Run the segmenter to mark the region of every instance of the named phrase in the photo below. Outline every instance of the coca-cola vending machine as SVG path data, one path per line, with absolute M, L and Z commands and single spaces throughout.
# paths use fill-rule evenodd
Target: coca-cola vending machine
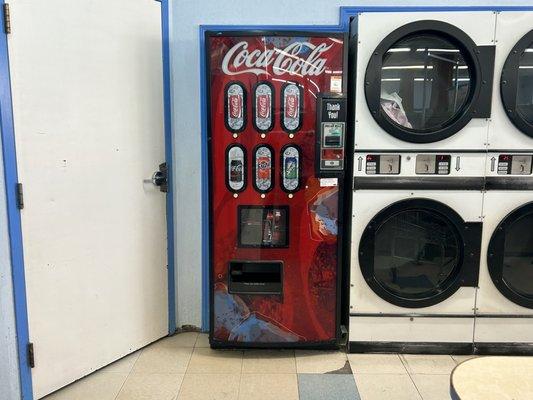
M 347 164 L 345 74 L 347 43 L 345 35 L 337 33 L 240 31 L 236 32 L 210 32 L 206 34 L 207 60 L 210 193 L 210 217 L 211 317 L 210 342 L 212 347 L 334 347 L 338 341 L 340 330 L 340 289 L 342 241 L 342 209 L 344 168 Z

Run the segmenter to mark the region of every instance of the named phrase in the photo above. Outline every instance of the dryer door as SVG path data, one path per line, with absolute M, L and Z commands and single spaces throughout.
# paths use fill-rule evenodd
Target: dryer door
M 533 201 L 515 210 L 505 217 L 493 234 L 489 243 L 488 252 L 488 266 L 490 275 L 495 285 L 504 296 L 515 303 L 524 307 L 533 308 Z
M 415 143 L 427 143 L 439 141 L 451 136 L 460 130 L 473 118 L 484 118 L 490 116 L 490 101 L 494 60 L 494 46 L 477 46 L 468 35 L 455 26 L 439 21 L 418 21 L 399 28 L 387 36 L 374 51 L 367 68 L 365 79 L 365 93 L 368 106 L 375 120 L 385 131 L 399 139 Z
M 395 203 L 377 214 L 367 226 L 362 236 L 359 249 L 359 258 L 361 269 L 366 281 L 376 294 L 391 303 L 402 307 L 415 308 L 426 307 L 439 303 L 453 294 L 462 286 L 477 286 L 479 268 L 478 265 L 481 240 L 481 223 L 467 223 L 453 210 L 442 203 L 425 199 L 411 199 Z
M 511 51 L 507 58 L 502 71 L 500 88 L 502 100 L 507 114 L 510 119 L 517 128 L 529 136 L 533 137 L 533 29 L 519 41 Z

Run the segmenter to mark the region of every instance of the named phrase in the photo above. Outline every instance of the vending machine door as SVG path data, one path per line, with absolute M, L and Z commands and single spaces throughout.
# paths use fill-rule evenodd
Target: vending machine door
M 339 338 L 340 300 L 340 258 L 343 185 L 339 183 L 345 166 L 346 102 L 342 95 L 345 85 L 346 40 L 343 33 L 241 32 L 208 32 L 206 36 L 207 56 L 209 161 L 210 179 L 210 223 L 211 311 L 210 342 L 212 347 L 333 347 Z

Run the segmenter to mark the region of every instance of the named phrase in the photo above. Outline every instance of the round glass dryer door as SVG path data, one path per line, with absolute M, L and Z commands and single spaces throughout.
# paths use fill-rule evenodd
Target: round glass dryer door
M 505 297 L 517 304 L 529 308 L 533 308 L 533 203 L 529 203 L 511 213 L 503 220 L 495 231 L 490 241 L 488 251 L 488 265 L 490 275 L 495 285 Z
M 463 32 L 448 24 L 437 21 L 420 21 L 403 27 L 393 32 L 382 41 L 371 57 L 365 76 L 365 93 L 368 106 L 376 122 L 388 133 L 404 141 L 418 143 L 426 143 L 438 141 L 451 136 L 464 127 L 475 116 L 471 106 L 477 95 L 480 83 L 480 72 L 479 61 L 475 54 L 476 44 Z
M 533 30 L 521 39 L 511 51 L 504 65 L 500 82 L 502 99 L 507 115 L 516 127 L 529 136 L 533 137 Z
M 460 286 L 463 273 L 465 247 L 470 246 L 465 241 L 463 233 L 464 223 L 459 215 L 448 207 L 435 201 L 419 199 L 397 202 L 382 211 L 367 225 L 360 242 L 359 255 L 360 266 L 366 281 L 376 294 L 390 303 L 403 307 L 416 308 L 434 305 L 451 296 Z

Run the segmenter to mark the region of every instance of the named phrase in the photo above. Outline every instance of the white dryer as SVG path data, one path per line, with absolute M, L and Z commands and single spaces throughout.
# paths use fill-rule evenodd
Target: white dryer
M 533 12 L 501 12 L 497 14 L 496 37 L 495 78 L 491 122 L 489 126 L 489 150 L 498 151 L 533 149 Z
M 430 149 L 465 150 L 486 150 L 486 145 L 490 112 L 494 67 L 494 29 L 496 16 L 494 12 L 406 12 L 394 13 L 379 12 L 375 13 L 360 13 L 352 22 L 352 57 L 356 57 L 354 70 L 355 76 L 355 149 L 363 151 L 416 149 L 421 152 Z
M 482 224 L 481 220 L 485 162 L 485 154 L 471 153 L 409 153 L 360 153 L 356 152 L 354 162 L 354 184 L 353 201 L 349 340 L 350 352 L 380 351 L 472 353 L 475 296 L 478 279 Z
M 533 169 L 533 152 L 528 154 L 522 153 L 489 153 L 487 165 L 486 191 L 484 195 L 482 252 L 476 310 L 475 344 L 478 352 L 487 353 L 533 350 Z

